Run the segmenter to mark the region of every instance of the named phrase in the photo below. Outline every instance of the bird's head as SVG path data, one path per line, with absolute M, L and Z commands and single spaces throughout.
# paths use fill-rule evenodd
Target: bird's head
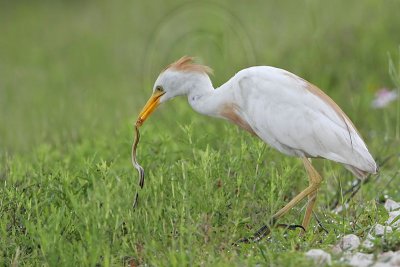
M 191 57 L 184 56 L 177 61 L 171 64 L 161 72 L 153 86 L 153 92 L 150 98 L 145 105 L 140 113 L 136 123 L 137 126 L 141 126 L 154 110 L 162 103 L 177 96 L 187 94 L 195 86 L 201 85 L 203 83 L 211 83 L 211 82 L 207 74 L 213 73 L 209 67 L 202 65 L 193 63 L 193 58 Z

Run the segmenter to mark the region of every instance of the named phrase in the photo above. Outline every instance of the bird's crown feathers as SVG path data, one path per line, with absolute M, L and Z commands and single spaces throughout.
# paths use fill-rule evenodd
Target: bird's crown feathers
M 184 56 L 183 56 L 175 62 L 167 66 L 163 71 L 170 69 L 173 70 L 187 72 L 198 72 L 206 74 L 212 74 L 213 70 L 209 67 L 204 65 L 194 63 L 194 57 Z

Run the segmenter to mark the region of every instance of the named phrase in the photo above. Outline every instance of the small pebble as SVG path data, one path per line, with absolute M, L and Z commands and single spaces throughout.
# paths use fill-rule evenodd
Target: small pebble
M 349 205 L 347 202 L 344 206 L 344 207 L 341 205 L 336 207 L 333 211 L 334 212 L 337 214 L 343 211 L 343 209 L 347 209 L 349 206 Z
M 393 201 L 395 200 L 387 199 L 384 205 L 385 208 L 388 212 L 396 210 L 400 208 L 400 203 Z
M 367 249 L 372 249 L 374 246 L 374 242 L 373 242 L 375 238 L 370 234 L 369 233 L 367 237 L 362 244 L 363 247 Z
M 357 252 L 349 257 L 349 262 L 347 263 L 351 266 L 364 267 L 370 266 L 373 262 L 373 254 L 368 254 Z
M 393 211 L 389 212 L 389 217 L 387 221 L 386 220 L 386 224 L 391 226 L 393 228 L 398 228 L 400 225 L 400 219 L 395 220 L 400 214 L 400 210 L 396 211 Z M 395 221 L 394 223 L 392 222 Z
M 390 251 L 383 253 L 378 256 L 378 260 L 377 264 L 373 265 L 375 267 L 396 266 L 400 266 L 400 251 L 392 252 L 394 251 Z
M 331 265 L 331 255 L 328 253 L 320 249 L 312 249 L 305 253 L 307 258 L 308 258 L 312 259 L 317 266 L 324 265 Z
M 387 263 L 391 261 L 391 259 L 393 256 L 394 255 L 393 251 L 387 251 L 389 252 L 385 252 L 379 255 L 378 256 L 378 262 Z
M 384 226 L 380 224 L 376 224 L 374 229 L 375 231 L 375 235 L 378 236 L 382 236 L 386 233 L 387 234 L 392 233 L 392 231 L 393 231 L 391 226 Z
M 371 266 L 374 267 L 394 267 L 393 265 L 389 263 L 378 262 L 373 265 Z
M 332 250 L 335 253 L 339 253 L 345 251 L 351 251 L 357 249 L 360 245 L 360 240 L 357 236 L 353 234 L 351 234 L 344 236 L 339 242 L 339 243 L 334 246 Z
M 396 251 L 392 257 L 390 261 L 390 263 L 394 266 L 400 266 L 400 251 Z

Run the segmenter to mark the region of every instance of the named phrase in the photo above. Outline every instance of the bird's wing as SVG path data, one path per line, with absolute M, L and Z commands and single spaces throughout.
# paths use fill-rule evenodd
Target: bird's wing
M 234 100 L 238 107 L 238 111 L 259 137 L 281 152 L 291 155 L 314 157 L 322 157 L 355 167 L 364 171 L 375 172 L 376 165 L 365 144 L 352 123 L 348 118 L 332 100 L 316 87 L 295 75 L 286 71 L 270 67 L 254 67 L 238 73 L 230 83 L 233 88 Z

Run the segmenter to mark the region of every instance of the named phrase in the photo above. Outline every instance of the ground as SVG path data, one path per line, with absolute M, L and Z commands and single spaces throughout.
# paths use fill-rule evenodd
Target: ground
M 376 224 L 384 224 L 389 217 L 383 205 L 388 197 L 399 202 L 400 100 L 396 101 L 379 110 L 370 106 L 379 88 L 400 88 L 400 37 L 398 33 L 400 2 L 366 0 L 362 3 L 345 1 L 267 1 L 250 3 L 226 1 L 191 2 L 183 1 L 121 1 L 3 1 L 0 5 L 0 179 L 0 262 L 4 265 L 39 266 L 118 266 L 122 265 L 177 266 L 193 265 L 212 266 L 309 266 L 312 262 L 304 254 L 311 249 L 330 250 L 344 235 L 353 234 L 364 240 Z M 130 164 L 130 153 L 136 116 L 150 95 L 153 81 L 167 64 L 186 54 L 196 56 L 214 69 L 213 84 L 217 87 L 242 68 L 254 65 L 270 65 L 286 69 L 312 82 L 332 97 L 354 122 L 381 168 L 379 175 L 370 177 L 354 194 L 346 192 L 357 180 L 339 164 L 318 159 L 313 162 L 324 178 L 309 231 L 301 237 L 298 231 L 274 230 L 268 238 L 255 244 L 232 247 L 233 242 L 252 233 L 308 183 L 300 160 L 282 155 L 249 134 L 226 122 L 204 117 L 193 112 L 183 97 L 161 107 L 142 127 L 138 158 L 147 175 L 137 210 L 131 208 L 137 185 L 137 174 Z M 360 251 L 377 254 L 400 249 L 400 233 L 396 231 L 378 240 L 371 251 Z M 305 201 L 282 218 L 282 223 L 301 224 Z M 333 256 L 333 265 L 341 265 L 340 256 Z

